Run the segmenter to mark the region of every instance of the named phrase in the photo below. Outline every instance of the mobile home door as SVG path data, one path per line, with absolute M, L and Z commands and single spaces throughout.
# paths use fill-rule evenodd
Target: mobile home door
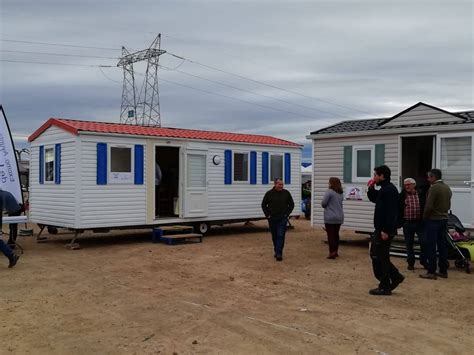
M 185 191 L 183 204 L 184 206 L 184 217 L 202 217 L 207 216 L 208 212 L 207 161 L 207 150 L 190 149 L 186 149 L 185 170 L 185 184 L 184 189 Z
M 437 140 L 437 147 L 439 147 L 437 154 L 437 165 L 442 171 L 443 175 L 443 179 L 451 188 L 453 193 L 452 202 L 452 211 L 461 221 L 467 227 L 474 227 L 474 133 L 465 133 L 438 135 Z

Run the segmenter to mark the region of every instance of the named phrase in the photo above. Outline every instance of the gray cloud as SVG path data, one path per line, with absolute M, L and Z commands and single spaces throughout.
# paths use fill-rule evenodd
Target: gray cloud
M 186 76 L 176 71 L 161 71 L 161 78 L 194 87 L 294 113 L 272 110 L 174 85 L 163 81 L 160 86 L 163 126 L 269 134 L 307 144 L 304 137 L 311 131 L 347 118 L 391 116 L 420 100 L 450 110 L 473 109 L 473 3 L 469 1 L 276 1 L 263 0 L 243 1 L 63 1 L 3 0 L 0 10 L 1 38 L 118 48 L 116 51 L 44 46 L 1 41 L 0 49 L 115 57 L 119 57 L 121 44 L 135 50 L 145 48 L 159 31 L 163 34 L 163 48 L 187 58 L 288 89 L 364 111 L 350 110 L 243 80 L 187 62 L 180 66 L 179 70 L 315 109 L 306 109 Z M 26 136 L 51 116 L 108 121 L 118 121 L 121 96 L 121 71 L 117 68 L 103 69 L 105 76 L 96 68 L 0 62 L 0 101 L 4 106 L 16 136 Z M 1 59 L 92 65 L 101 64 L 115 66 L 117 60 L 109 59 L 64 57 L 0 52 Z M 162 64 L 173 68 L 182 63 L 178 59 L 163 55 Z

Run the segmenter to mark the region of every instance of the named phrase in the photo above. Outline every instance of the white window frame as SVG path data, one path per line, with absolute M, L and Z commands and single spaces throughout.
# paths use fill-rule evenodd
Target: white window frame
M 366 183 L 372 176 L 372 173 L 375 167 L 375 145 L 363 145 L 359 146 L 353 146 L 352 155 L 352 182 L 362 183 Z M 357 152 L 360 151 L 365 151 L 370 149 L 371 153 L 371 161 L 370 168 L 371 174 L 370 172 L 369 177 L 361 177 L 357 176 Z
M 239 184 L 248 184 L 250 181 L 250 152 L 242 151 L 233 151 L 232 168 L 232 183 Z M 247 180 L 234 180 L 235 176 L 234 172 L 235 168 L 235 155 L 238 154 L 246 154 L 247 156 Z
M 273 180 L 271 175 L 272 169 L 272 156 L 281 156 L 282 158 L 282 176 L 278 177 L 281 178 L 284 182 L 285 176 L 285 163 L 284 154 L 282 153 L 269 153 L 269 170 L 268 174 L 269 180 L 272 184 L 274 182 L 274 178 Z
M 135 167 L 134 160 L 134 146 L 127 144 L 109 144 L 108 147 L 108 157 L 107 162 L 108 168 L 107 166 L 108 176 L 108 183 L 113 184 L 134 184 L 134 165 Z M 126 148 L 130 149 L 131 159 L 131 173 L 117 172 L 111 172 L 111 164 L 112 156 L 111 154 L 112 148 Z
M 50 145 L 52 146 L 44 146 L 44 153 L 43 172 L 43 182 L 46 184 L 55 184 L 55 180 L 56 176 L 55 177 L 56 163 L 56 156 L 55 145 Z M 46 155 L 47 157 L 46 151 L 51 149 L 53 152 L 53 171 L 52 180 L 46 180 L 46 162 Z

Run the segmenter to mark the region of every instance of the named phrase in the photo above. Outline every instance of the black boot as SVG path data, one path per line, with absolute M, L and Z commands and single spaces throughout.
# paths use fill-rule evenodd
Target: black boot
M 20 257 L 19 255 L 14 254 L 7 259 L 9 259 L 9 263 L 8 267 L 11 268 L 13 268 L 17 263 Z

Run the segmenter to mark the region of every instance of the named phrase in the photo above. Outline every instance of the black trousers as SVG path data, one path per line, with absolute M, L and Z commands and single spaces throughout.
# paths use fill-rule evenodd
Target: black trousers
M 391 290 L 391 283 L 401 278 L 401 275 L 396 267 L 390 262 L 390 245 L 394 236 L 389 236 L 389 240 L 383 240 L 381 237 L 381 231 L 376 230 L 373 235 L 371 240 L 370 255 L 371 256 L 374 275 L 379 282 L 379 288 L 386 290 Z
M 17 238 L 18 232 L 18 224 L 10 224 L 9 227 L 9 238 L 7 243 L 10 244 L 15 244 Z M 22 212 L 22 209 L 21 209 L 16 212 L 10 213 L 8 213 L 8 216 L 20 216 Z

